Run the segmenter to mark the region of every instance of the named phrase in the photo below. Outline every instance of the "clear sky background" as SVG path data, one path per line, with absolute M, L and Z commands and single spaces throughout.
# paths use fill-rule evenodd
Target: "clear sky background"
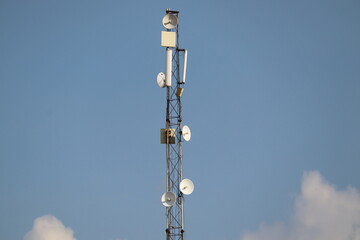
M 183 96 L 183 122 L 192 129 L 192 140 L 184 144 L 184 177 L 192 179 L 195 185 L 195 192 L 185 199 L 186 239 L 229 240 L 254 239 L 272 239 L 289 239 L 304 230 L 311 213 L 329 203 L 329 209 L 315 215 L 320 219 L 310 223 L 311 227 L 324 226 L 327 235 L 333 227 L 322 219 L 333 219 L 334 226 L 342 223 L 353 230 L 335 239 L 345 239 L 348 235 L 360 237 L 360 173 L 360 2 L 351 0 L 313 0 L 291 1 L 280 0 L 196 1 L 114 1 L 72 1 L 36 0 L 32 1 L 0 0 L 0 240 L 53 240 L 34 236 L 38 225 L 32 223 L 38 217 L 38 222 L 70 227 L 64 240 L 116 240 L 165 239 L 165 209 L 159 200 L 165 189 L 165 146 L 159 143 L 159 129 L 165 126 L 166 92 L 157 86 L 156 75 L 165 68 L 165 50 L 160 45 L 161 21 L 167 7 L 180 12 L 180 46 L 189 50 L 187 80 Z M 302 239 L 323 239 L 308 236 Z

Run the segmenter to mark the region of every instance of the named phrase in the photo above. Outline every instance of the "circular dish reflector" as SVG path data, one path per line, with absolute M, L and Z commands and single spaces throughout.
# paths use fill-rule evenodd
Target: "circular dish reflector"
M 172 192 L 166 192 L 162 195 L 161 200 L 162 204 L 166 207 L 170 207 L 175 203 L 176 197 L 174 193 Z
M 165 74 L 162 72 L 160 72 L 157 76 L 157 83 L 160 88 L 164 88 L 165 86 Z
M 186 125 L 185 124 L 182 128 L 182 135 L 185 141 L 189 141 L 191 138 L 191 133 L 190 128 Z
M 176 16 L 172 14 L 168 14 L 164 16 L 162 22 L 163 26 L 167 29 L 172 29 L 176 27 L 178 23 L 178 20 Z
M 193 182 L 189 179 L 183 179 L 180 184 L 180 189 L 182 193 L 186 195 L 190 195 L 194 190 L 194 186 Z

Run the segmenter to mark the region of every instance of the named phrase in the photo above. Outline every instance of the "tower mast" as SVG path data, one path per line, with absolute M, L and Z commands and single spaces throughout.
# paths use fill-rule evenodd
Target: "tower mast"
M 161 143 L 166 145 L 166 191 L 162 197 L 162 202 L 166 209 L 166 240 L 184 240 L 184 194 L 191 194 L 194 188 L 190 179 L 183 179 L 182 166 L 183 159 L 182 148 L 183 139 L 186 141 L 190 140 L 191 135 L 190 130 L 187 126 L 182 126 L 182 108 L 181 99 L 185 82 L 186 72 L 187 50 L 179 48 L 179 25 L 178 23 L 179 11 L 172 11 L 167 8 L 165 17 L 163 19 L 163 25 L 167 31 L 162 31 L 161 42 L 161 46 L 166 47 L 166 72 L 158 74 L 158 83 L 160 87 L 166 88 L 166 120 L 165 128 L 161 130 Z M 180 80 L 180 56 L 184 59 L 182 78 Z

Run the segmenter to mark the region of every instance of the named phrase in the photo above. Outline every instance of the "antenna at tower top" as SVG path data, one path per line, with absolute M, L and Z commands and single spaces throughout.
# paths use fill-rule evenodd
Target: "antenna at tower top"
M 177 26 L 178 22 L 178 18 L 174 15 L 169 13 L 167 14 L 163 17 L 162 23 L 165 28 L 169 30 L 173 29 Z

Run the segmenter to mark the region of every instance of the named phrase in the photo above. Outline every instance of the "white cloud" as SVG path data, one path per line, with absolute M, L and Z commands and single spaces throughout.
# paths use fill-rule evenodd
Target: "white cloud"
M 301 194 L 296 198 L 294 213 L 289 223 L 277 223 L 269 225 L 261 225 L 256 232 L 248 232 L 242 236 L 241 240 L 360 240 L 360 192 L 354 188 L 349 187 L 345 190 L 341 191 L 337 190 L 334 186 L 325 181 L 319 172 L 314 171 L 305 173 L 302 182 Z
M 62 222 L 57 219 L 56 217 L 49 215 L 45 215 L 34 220 L 33 228 L 25 235 L 24 240 L 76 240 L 73 235 L 73 231 L 69 227 L 65 227 Z

